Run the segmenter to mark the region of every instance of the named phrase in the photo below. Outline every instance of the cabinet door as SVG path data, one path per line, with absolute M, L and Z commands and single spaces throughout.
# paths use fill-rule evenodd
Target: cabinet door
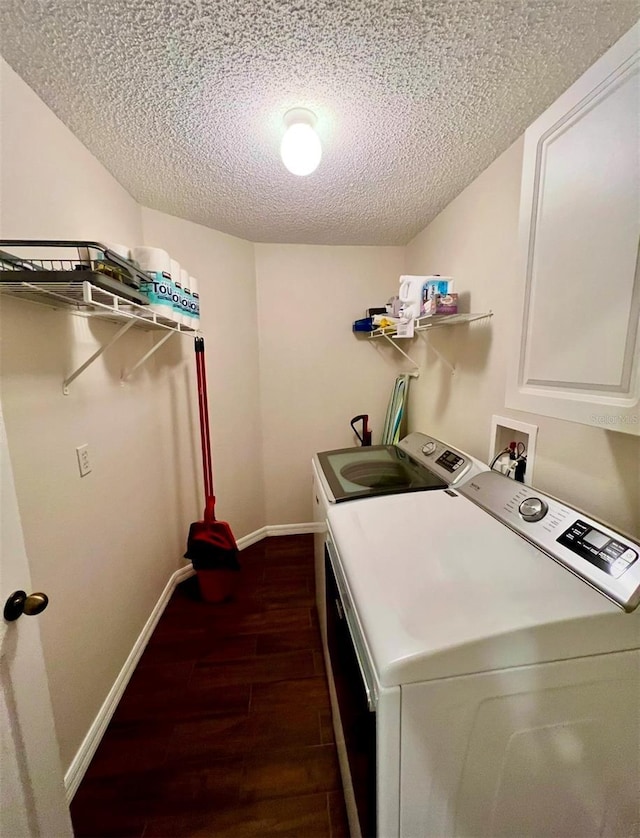
M 639 242 L 640 222 L 640 24 L 623 37 L 526 131 L 520 215 L 519 327 L 514 346 L 514 361 L 507 387 L 507 406 L 627 433 L 640 434 L 639 316 L 640 306 Z

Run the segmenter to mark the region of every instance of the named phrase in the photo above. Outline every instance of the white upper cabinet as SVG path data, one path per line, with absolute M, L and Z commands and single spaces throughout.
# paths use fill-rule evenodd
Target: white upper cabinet
M 640 295 L 639 253 L 640 221 L 640 23 L 627 33 L 525 132 L 520 218 L 520 239 L 518 331 L 506 399 L 507 406 L 626 433 L 640 434 L 640 338 L 639 333 Z

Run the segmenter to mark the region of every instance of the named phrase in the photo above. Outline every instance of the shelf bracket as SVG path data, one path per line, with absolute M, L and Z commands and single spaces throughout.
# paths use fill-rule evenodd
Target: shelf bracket
M 419 366 L 404 350 L 400 348 L 397 341 L 392 336 L 385 334 L 381 335 L 401 354 L 412 364 L 413 367 L 414 368 L 407 373 L 413 378 L 419 377 L 420 370 Z
M 427 334 L 424 332 L 419 332 L 427 344 L 428 348 L 432 351 L 445 366 L 448 367 L 452 375 L 456 374 L 455 373 L 455 366 L 450 363 L 444 356 L 441 352 L 438 351 L 429 339 Z
M 132 367 L 121 375 L 121 385 L 141 366 L 165 343 L 175 334 L 179 332 L 171 330 L 166 333 L 158 342 L 154 344 L 150 350 Z
M 69 385 L 80 375 L 99 357 L 109 348 L 114 344 L 131 328 L 137 323 L 133 318 L 125 323 L 108 342 L 95 352 L 94 354 L 69 376 L 63 381 L 63 395 L 69 395 Z

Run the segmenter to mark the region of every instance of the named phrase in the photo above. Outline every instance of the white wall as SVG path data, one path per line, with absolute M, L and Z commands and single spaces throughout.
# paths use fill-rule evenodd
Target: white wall
M 140 242 L 142 234 L 140 207 L 133 199 L 70 132 L 6 63 L 0 57 L 1 121 L 1 163 L 0 216 L 3 238 L 42 238 L 59 239 L 70 238 L 70 229 L 78 239 L 98 236 L 114 242 Z
M 261 528 L 265 523 L 260 414 L 259 370 L 254 244 L 153 210 L 142 208 L 145 243 L 165 248 L 198 280 L 201 303 L 201 329 L 204 333 L 210 414 L 212 454 L 218 518 L 229 521 L 237 538 Z
M 426 370 L 413 385 L 409 416 L 411 428 L 426 430 L 442 437 L 486 461 L 488 455 L 491 414 L 510 416 L 539 426 L 534 482 L 542 490 L 558 496 L 631 533 L 640 534 L 640 438 L 504 408 L 506 370 L 512 348 L 511 329 L 517 328 L 515 294 L 519 199 L 523 141 L 519 139 L 407 246 L 407 273 L 437 273 L 454 276 L 457 291 L 467 293 L 468 311 L 494 311 L 491 321 L 433 331 L 432 343 L 457 365 L 454 376 L 423 345 L 415 347 Z
M 391 295 L 397 292 L 399 275 L 403 272 L 404 249 L 400 247 L 344 247 L 256 244 L 256 260 L 260 346 L 260 369 L 267 524 L 312 521 L 310 460 L 314 452 L 358 444 L 349 424 L 351 417 L 366 413 L 370 416 L 374 444 L 380 441 L 387 403 L 400 367 L 394 349 L 352 334 L 351 322 L 365 316 L 366 308 L 384 305 Z
M 80 318 L 69 313 L 4 297 L 0 298 L 2 400 L 33 585 L 49 594 L 51 605 L 39 618 L 63 767 L 67 770 L 172 573 L 182 566 L 189 523 L 202 515 L 201 467 L 192 340 L 176 335 L 122 387 L 120 373 L 140 358 L 156 339 L 150 332 L 131 330 L 73 383 L 68 396 L 62 394 L 62 380 L 117 331 L 114 324 Z M 107 239 L 135 246 L 144 240 L 141 208 L 4 62 L 2 70 L 2 148 L 0 236 L 7 238 L 76 238 Z M 225 300 L 239 297 L 249 318 L 234 333 L 226 326 L 225 357 L 209 358 L 209 388 L 213 403 L 219 374 L 227 407 L 215 407 L 214 440 L 229 451 L 241 442 L 248 427 L 255 438 L 258 388 L 256 346 L 254 277 L 251 245 L 145 210 L 144 218 L 151 244 L 162 244 L 201 276 L 214 255 L 224 277 L 221 293 Z M 221 495 L 220 512 L 228 510 L 241 535 L 264 524 L 260 478 L 252 486 L 246 474 L 238 483 L 239 464 L 226 461 L 217 470 Z M 203 295 L 206 332 L 215 324 L 213 346 L 218 338 L 217 290 L 212 299 L 205 276 Z M 75 447 L 88 442 L 93 470 L 86 478 L 79 478 Z M 232 401 L 235 387 L 252 393 L 243 403 L 249 416 L 248 424 Z
M 172 571 L 178 567 L 181 506 L 195 506 L 174 492 L 158 497 L 157 487 L 171 481 L 176 444 L 166 410 L 185 382 L 178 361 L 172 377 L 163 376 L 162 361 L 149 367 L 126 388 L 119 385 L 120 368 L 147 349 L 152 339 L 146 333 L 131 334 L 75 383 L 69 396 L 62 395 L 62 378 L 115 332 L 115 325 L 82 320 L 67 313 L 4 298 L 1 307 L 2 400 L 33 585 L 49 594 L 51 605 L 39 618 L 63 767 L 69 766 Z M 0 230 L 3 237 L 109 237 L 128 243 L 142 240 L 140 208 L 6 64 L 2 64 L 2 210 Z M 82 480 L 78 475 L 75 446 L 88 442 L 94 471 Z M 165 445 L 170 456 L 156 456 Z

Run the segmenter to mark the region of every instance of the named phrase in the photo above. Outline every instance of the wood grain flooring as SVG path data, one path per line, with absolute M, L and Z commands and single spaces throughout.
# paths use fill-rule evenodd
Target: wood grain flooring
M 270 835 L 303 838 L 349 838 L 332 727 L 314 596 L 313 535 L 268 538 L 242 552 L 238 587 L 232 602 L 217 604 L 201 602 L 195 577 L 179 585 L 167 606 L 70 807 L 77 838 L 168 838 L 172 836 L 214 836 L 218 838 L 239 838 Z

